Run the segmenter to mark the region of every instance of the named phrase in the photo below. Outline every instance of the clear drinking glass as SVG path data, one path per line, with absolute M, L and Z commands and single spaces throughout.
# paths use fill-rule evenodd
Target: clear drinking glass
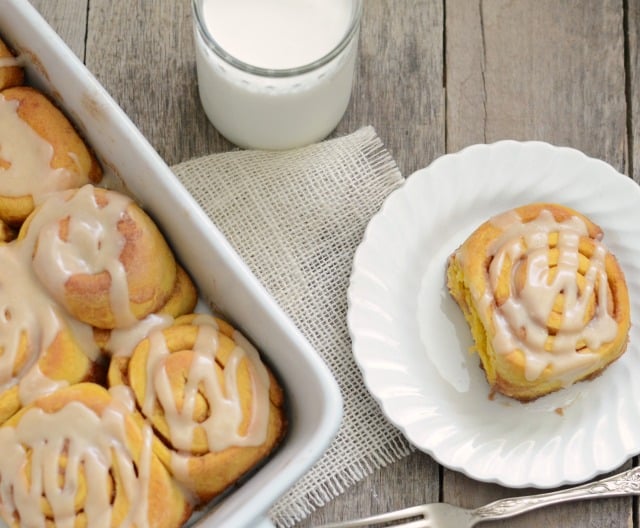
M 222 48 L 207 26 L 203 11 L 206 0 L 192 0 L 198 86 L 201 103 L 210 121 L 224 137 L 240 147 L 263 149 L 286 149 L 306 145 L 323 139 L 334 129 L 344 114 L 350 99 L 357 53 L 359 29 L 362 10 L 362 0 L 345 0 L 350 6 L 350 18 L 343 36 L 327 54 L 307 64 L 285 69 L 271 69 L 252 65 L 238 59 Z

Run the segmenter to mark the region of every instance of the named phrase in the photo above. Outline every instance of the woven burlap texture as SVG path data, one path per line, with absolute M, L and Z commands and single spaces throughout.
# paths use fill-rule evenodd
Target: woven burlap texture
M 395 163 L 372 127 L 365 127 L 351 134 L 299 149 L 284 152 L 236 151 L 194 159 L 172 167 L 175 173 L 328 365 L 338 382 L 344 401 L 344 417 L 337 435 L 324 456 L 270 511 L 271 519 L 278 527 L 292 526 L 376 469 L 409 454 L 410 448 L 399 432 L 387 422 L 366 390 L 352 355 L 347 323 L 347 292 L 354 253 L 362 238 L 366 225 L 388 195 L 402 184 L 403 179 Z M 283 281 L 282 269 L 288 270 Z

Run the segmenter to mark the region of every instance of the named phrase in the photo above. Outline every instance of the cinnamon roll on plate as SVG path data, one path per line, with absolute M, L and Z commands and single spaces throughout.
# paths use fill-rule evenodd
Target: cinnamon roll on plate
M 462 310 L 469 325 L 486 378 L 492 390 L 521 401 L 530 401 L 582 380 L 594 378 L 625 352 L 630 325 L 630 303 L 624 275 L 615 257 L 604 244 L 602 230 L 584 215 L 563 205 L 548 203 L 535 203 L 513 209 L 490 219 L 477 228 L 448 259 L 447 284 L 450 293 Z

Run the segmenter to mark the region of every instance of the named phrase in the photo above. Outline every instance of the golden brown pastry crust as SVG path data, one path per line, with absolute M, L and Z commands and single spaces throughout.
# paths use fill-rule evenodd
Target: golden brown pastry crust
M 176 318 L 193 312 L 197 303 L 197 291 L 193 282 L 188 274 L 183 267 L 178 264 L 177 269 L 175 285 L 169 297 L 163 306 L 159 308 L 158 313 L 168 315 Z
M 24 81 L 24 69 L 19 65 L 14 65 L 4 66 L 0 65 L 0 91 L 11 87 L 22 85 Z M 14 55 L 4 41 L 0 40 L 0 63 L 1 65 L 3 59 L 14 59 Z
M 11 86 L 22 82 L 22 68 L 2 66 L 0 72 L 0 102 L 7 102 L 1 124 L 11 123 L 5 130 L 21 129 L 24 133 L 3 136 L 5 158 L 0 157 L 0 179 L 5 169 L 5 186 L 0 193 L 0 246 L 7 250 L 2 256 L 23 274 L 13 291 L 24 292 L 27 283 L 32 294 L 18 295 L 31 311 L 35 303 L 40 309 L 32 325 L 36 334 L 51 333 L 53 322 L 61 327 L 53 339 L 45 342 L 25 331 L 19 338 L 13 380 L 0 388 L 0 437 L 35 409 L 54 414 L 69 404 L 81 403 L 101 417 L 113 412 L 112 406 L 136 405 L 129 397 L 154 382 L 152 373 L 145 371 L 140 359 L 157 324 L 172 345 L 170 375 L 177 400 L 184 401 L 180 388 L 195 353 L 205 354 L 197 342 L 203 314 L 193 314 L 199 295 L 188 273 L 178 265 L 172 252 L 152 219 L 131 199 L 117 222 L 102 223 L 92 236 L 73 225 L 76 211 L 91 223 L 86 203 L 80 209 L 64 207 L 64 203 L 89 190 L 100 210 L 107 208 L 117 193 L 92 186 L 101 180 L 102 172 L 95 157 L 68 120 L 46 96 L 31 87 Z M 240 420 L 236 442 L 214 450 L 204 443 L 202 431 L 194 433 L 193 450 L 172 447 L 170 428 L 160 405 L 155 405 L 152 413 L 144 415 L 142 407 L 126 415 L 127 446 L 137 469 L 125 477 L 120 468 L 113 468 L 114 524 L 118 525 L 133 505 L 116 493 L 133 485 L 144 472 L 142 437 L 147 434 L 152 455 L 148 494 L 139 497 L 139 503 L 148 508 L 148 526 L 174 528 L 185 523 L 193 507 L 221 493 L 267 458 L 282 440 L 287 428 L 282 387 L 257 356 L 237 354 L 244 347 L 233 327 L 221 320 L 216 321 L 218 348 L 215 352 L 215 376 L 226 395 L 235 391 L 222 372 L 236 370 Z M 25 166 L 11 160 L 28 157 L 17 145 L 23 137 L 31 138 L 43 156 L 35 156 L 43 170 L 27 171 L 44 177 L 70 170 L 74 175 L 54 186 L 32 192 L 33 181 L 15 180 L 11 167 Z M 123 241 L 119 259 L 127 274 L 127 288 L 118 290 L 117 295 L 130 310 L 114 309 L 112 275 L 104 271 L 98 258 L 83 260 L 81 246 L 91 258 L 120 236 Z M 9 511 L 0 498 L 0 512 L 10 526 L 17 526 L 41 507 L 46 508 L 46 526 L 56 526 L 47 496 L 30 502 L 28 511 Z M 46 464 L 44 479 L 64 479 L 68 460 L 63 452 L 58 465 Z M 263 440 L 254 440 L 256 408 L 267 408 Z M 29 366 L 35 375 L 29 379 L 29 397 L 20 389 L 20 377 Z M 87 526 L 85 512 L 79 512 L 73 526 Z M 196 415 L 209 412 L 199 396 Z M 42 313 L 55 311 L 55 321 L 42 321 Z M 63 435 L 67 428 L 56 423 L 50 432 Z M 80 497 L 91 483 L 82 475 Z M 130 352 L 139 336 L 141 341 L 133 356 L 117 354 Z M 0 463 L 0 482 L 9 480 L 5 471 Z M 0 342 L 7 342 L 6 328 L 0 328 Z M 27 433 L 41 430 L 35 420 Z M 255 372 L 267 373 L 260 381 L 253 378 Z M 31 462 L 26 463 L 24 474 L 28 480 Z M 16 182 L 23 182 L 25 189 L 17 189 Z M 121 313 L 130 312 L 125 323 Z M 9 355 L 0 347 L 0 357 Z M 67 243 L 74 238 L 80 245 Z M 7 280 L 21 273 L 10 273 Z M 108 234 L 103 229 L 114 227 Z
M 47 379 L 55 383 L 72 384 L 93 380 L 95 373 L 95 365 L 86 355 L 68 327 L 62 327 L 51 343 L 45 346 L 40 342 L 41 336 L 37 335 L 31 335 L 25 331 L 21 336 L 15 363 L 13 367 L 14 380 L 0 391 L 0 425 L 20 410 L 23 405 L 20 395 L 20 383 L 25 375 L 26 367 L 32 372 L 35 368 Z M 8 352 L 0 347 L 0 356 L 9 356 Z
M 625 351 L 630 323 L 629 297 L 623 273 L 614 255 L 601 244 L 602 229 L 580 213 L 560 204 L 538 203 L 523 206 L 493 218 L 478 227 L 450 257 L 447 269 L 447 285 L 452 296 L 461 308 L 470 327 L 485 375 L 492 390 L 522 401 L 529 401 L 579 381 L 595 377 Z M 591 333 L 590 326 L 608 334 L 602 343 Z M 578 237 L 572 228 L 569 235 L 569 224 L 582 231 Z M 603 276 L 598 273 L 600 259 Z M 542 235 L 542 239 L 526 238 Z M 539 267 L 543 261 L 547 268 Z
M 19 453 L 24 453 L 19 472 L 7 473 L 13 464 L 0 463 L 0 479 L 3 483 L 10 482 L 16 493 L 4 494 L 0 498 L 0 513 L 9 526 L 20 527 L 22 518 L 34 518 L 25 508 L 40 508 L 42 519 L 48 526 L 56 526 L 55 511 L 67 521 L 71 518 L 75 527 L 88 527 L 107 514 L 110 519 L 110 526 L 145 525 L 161 528 L 175 528 L 187 520 L 192 508 L 184 494 L 146 443 L 145 433 L 122 406 L 101 386 L 91 383 L 82 383 L 65 388 L 40 398 L 16 414 L 0 428 L 0 442 L 6 448 L 16 447 Z M 59 479 L 66 479 L 69 468 L 77 468 L 77 472 L 65 484 L 66 491 L 74 497 L 74 512 L 61 508 L 65 494 L 42 485 L 43 477 L 54 466 L 57 470 Z M 20 427 L 35 414 L 56 415 L 61 421 L 59 427 L 34 430 L 31 426 L 29 436 L 12 435 L 12 431 Z M 41 495 L 32 501 L 14 500 L 19 490 L 33 488 L 41 488 Z M 92 442 L 91 432 L 83 430 L 97 425 L 105 436 Z M 90 424 L 68 418 L 79 410 L 91 418 Z M 43 457 L 48 443 L 61 446 L 55 458 L 51 455 Z M 95 500 L 94 495 L 105 490 L 110 495 Z M 88 437 L 90 442 L 80 453 L 77 447 L 80 443 L 87 442 Z M 75 406 L 71 413 L 63 414 L 71 406 Z M 135 475 L 136 482 L 130 482 L 130 475 Z M 79 464 L 76 457 L 83 457 Z
M 102 177 L 102 170 L 95 157 L 66 117 L 62 113 L 45 95 L 31 87 L 19 86 L 3 90 L 0 94 L 6 101 L 18 101 L 19 105 L 17 110 L 18 116 L 34 130 L 38 135 L 52 146 L 53 154 L 50 164 L 51 169 L 63 169 L 69 173 L 76 187 L 89 183 L 98 183 Z M 33 194 L 18 196 L 0 194 L 0 219 L 11 225 L 19 225 L 35 207 Z M 69 188 L 65 186 L 57 190 Z
M 124 241 L 118 259 L 125 271 L 130 312 L 138 320 L 158 311 L 168 303 L 195 302 L 195 288 L 186 274 L 180 273 L 171 249 L 153 221 L 135 202 L 130 201 L 117 222 L 105 227 L 117 231 L 116 235 Z M 63 294 L 58 294 L 57 284 L 50 284 L 44 277 L 43 284 L 50 292 L 75 318 L 96 328 L 111 329 L 119 327 L 117 308 L 112 298 L 112 282 L 116 280 L 106 269 L 95 273 L 74 273 L 65 281 Z M 65 214 L 55 219 L 59 227 L 55 232 L 45 231 L 40 234 L 34 252 L 36 258 L 44 237 L 55 236 L 66 242 L 68 235 L 70 216 Z M 103 209 L 113 200 L 120 199 L 122 195 L 114 191 L 93 187 L 92 191 L 97 203 L 97 209 Z M 39 207 L 25 220 L 18 237 L 19 241 L 27 236 L 31 225 L 37 221 L 44 207 Z M 90 247 L 83 252 L 79 247 L 78 258 L 90 261 L 97 249 Z M 81 190 L 69 191 L 67 201 L 73 200 L 78 192 L 87 192 L 88 186 Z M 179 287 L 183 288 L 185 292 L 175 290 Z M 182 279 L 178 286 L 178 278 Z
M 176 479 L 201 501 L 209 500 L 231 486 L 243 475 L 267 457 L 279 443 L 287 429 L 283 405 L 283 392 L 275 377 L 268 370 L 268 391 L 264 394 L 256 390 L 254 377 L 257 364 L 244 356 L 237 365 L 236 379 L 242 414 L 238 432 L 239 436 L 248 435 L 252 423 L 260 419 L 254 398 L 268 398 L 264 438 L 256 444 L 241 445 L 232 441 L 226 448 L 212 450 L 209 445 L 208 433 L 204 426 L 212 414 L 229 412 L 216 399 L 209 399 L 212 393 L 199 384 L 192 420 L 194 428 L 189 448 L 175 446 L 171 423 L 175 410 L 164 407 L 170 400 L 169 408 L 175 405 L 178 412 L 189 403 L 188 386 L 193 363 L 201 353 L 215 358 L 217 383 L 225 397 L 230 398 L 235 389 L 225 385 L 228 378 L 227 365 L 235 365 L 235 352 L 246 344 L 236 341 L 236 333 L 233 327 L 221 319 L 205 317 L 201 314 L 189 314 L 176 319 L 172 325 L 161 332 L 161 348 L 165 348 L 166 357 L 150 366 L 154 353 L 152 348 L 158 346 L 158 336 L 146 338 L 138 344 L 130 357 L 112 357 L 108 375 L 109 386 L 114 387 L 124 385 L 130 387 L 134 395 L 139 421 L 151 421 L 155 433 L 154 450 Z M 216 336 L 204 351 L 199 331 L 201 326 L 215 324 Z M 161 367 L 172 389 L 169 398 L 155 387 Z M 147 400 L 149 392 L 157 394 L 150 407 Z M 181 463 L 176 465 L 176 458 L 181 458 Z M 152 379 L 149 372 L 155 373 Z

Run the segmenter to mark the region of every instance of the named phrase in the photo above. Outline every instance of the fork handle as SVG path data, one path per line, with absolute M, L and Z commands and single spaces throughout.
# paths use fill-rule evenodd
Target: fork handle
M 640 494 L 640 467 L 636 467 L 607 478 L 574 487 L 542 494 L 512 498 L 507 498 L 498 500 L 476 509 L 472 512 L 477 522 L 484 520 L 508 518 L 517 515 L 545 506 L 572 501 L 619 496 Z

